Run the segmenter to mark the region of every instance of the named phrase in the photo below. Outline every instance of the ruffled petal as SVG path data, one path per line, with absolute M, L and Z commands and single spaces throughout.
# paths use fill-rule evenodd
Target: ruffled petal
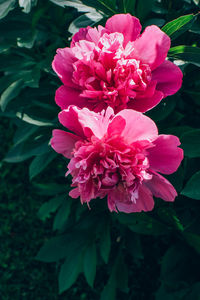
M 157 172 L 160 172 L 164 174 L 170 174 L 176 171 L 178 168 L 183 158 L 183 150 L 177 146 L 181 145 L 180 144 L 179 138 L 175 136 L 171 135 L 159 135 L 157 139 L 153 142 L 154 146 L 154 147 L 148 149 L 148 157 L 151 169 Z
M 56 54 L 52 63 L 52 67 L 53 69 L 57 74 L 63 83 L 67 86 L 71 87 L 75 87 L 75 85 L 72 81 L 72 75 L 74 70 L 73 67 L 73 63 L 77 60 L 74 56 L 72 49 L 66 47 L 66 48 L 61 49 L 57 49 L 57 54 Z
M 74 37 L 73 35 L 72 40 L 70 46 L 73 47 L 74 47 L 76 42 L 79 42 L 79 40 L 87 40 L 87 34 L 89 29 L 91 29 L 91 27 L 89 26 L 85 28 L 80 28 L 78 32 L 74 34 Z
M 125 125 L 124 128 L 119 126 L 115 129 L 115 133 L 117 133 L 122 136 L 123 136 L 127 143 L 131 144 L 134 142 L 144 140 L 152 141 L 157 138 L 158 134 L 158 131 L 156 125 L 151 119 L 139 112 L 129 109 L 125 109 L 121 111 L 113 118 L 113 120 L 108 127 L 108 131 L 111 129 L 109 128 L 114 126 L 112 124 L 114 121 L 116 125 L 117 121 L 122 123 L 122 119 L 126 120 L 125 121 Z
M 124 36 L 124 45 L 125 45 L 130 41 L 134 41 L 139 35 L 142 28 L 139 19 L 130 15 L 131 14 L 117 14 L 108 19 L 106 23 L 105 28 L 109 30 L 110 33 L 117 32 L 122 33 Z
M 142 34 L 133 44 L 135 49 L 134 52 L 134 58 L 141 60 L 143 63 L 147 63 L 151 68 L 153 70 L 163 63 L 165 59 L 167 56 L 168 51 L 170 47 L 170 38 L 162 31 L 157 26 L 153 25 L 152 26 L 148 26 Z
M 80 138 L 68 132 L 63 131 L 63 130 L 62 130 L 57 129 L 53 130 L 53 136 L 50 142 L 52 148 L 58 153 L 59 153 L 68 158 L 72 158 L 72 151 L 74 148 L 75 143 L 79 140 L 80 140 Z
M 150 189 L 154 196 L 162 199 L 166 201 L 172 202 L 174 201 L 176 196 L 177 196 L 177 193 L 175 189 L 169 181 L 162 176 L 156 173 L 155 173 L 152 178 L 151 180 L 145 182 L 146 186 Z
M 153 71 L 152 75 L 152 79 L 157 81 L 157 84 L 156 89 L 162 91 L 165 97 L 169 95 L 175 94 L 181 87 L 182 83 L 182 79 L 183 75 L 182 72 L 179 67 L 178 67 L 173 63 L 169 61 L 164 61 L 158 68 Z

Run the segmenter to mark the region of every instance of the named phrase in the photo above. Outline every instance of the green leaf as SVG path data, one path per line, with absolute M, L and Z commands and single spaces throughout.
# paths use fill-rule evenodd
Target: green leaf
M 100 300 L 116 300 L 116 283 L 115 278 L 114 278 L 111 276 L 108 282 L 104 288 L 101 294 Z
M 100 252 L 102 257 L 106 264 L 107 263 L 108 263 L 109 256 L 111 247 L 111 243 L 110 230 L 109 223 L 107 222 L 105 222 L 102 227 L 100 242 Z
M 58 280 L 59 280 L 59 292 L 60 294 L 65 291 L 72 286 L 72 285 L 76 280 L 78 276 L 82 270 L 82 253 L 79 248 L 76 252 L 75 250 L 71 255 L 67 255 L 67 257 L 64 263 L 61 267 Z
M 190 178 L 190 179 L 187 183 L 183 190 L 182 190 L 181 194 L 188 197 L 193 199 L 200 200 L 200 171 L 196 173 Z
M 28 13 L 31 11 L 32 6 L 35 6 L 37 4 L 37 0 L 19 0 L 19 6 L 23 8 L 23 12 Z
M 14 9 L 15 5 L 15 0 L 0 0 L 0 19 L 4 18 L 10 11 Z
M 81 28 L 87 27 L 88 26 L 92 26 L 94 25 L 102 19 L 103 17 L 102 15 L 96 12 L 90 12 L 80 16 L 73 21 L 70 25 L 68 29 L 69 32 L 73 34 L 74 34 Z
M 195 249 L 198 254 L 200 254 L 200 236 L 196 234 L 188 232 L 183 233 L 184 236 L 189 245 Z
M 53 225 L 53 230 L 60 230 L 64 226 L 67 221 L 68 217 L 70 213 L 71 203 L 71 199 L 66 197 L 65 195 L 65 200 L 64 200 L 55 217 Z
M 38 216 L 41 220 L 45 221 L 46 219 L 50 217 L 51 213 L 54 213 L 59 207 L 63 202 L 63 201 L 66 197 L 66 194 L 64 194 L 60 196 L 57 196 L 53 198 L 49 201 L 43 204 L 40 208 L 38 212 Z
M 55 152 L 51 151 L 47 152 L 49 153 L 45 153 L 41 155 L 36 156 L 32 161 L 29 167 L 29 177 L 31 181 L 35 176 L 36 176 L 42 172 L 48 165 L 57 155 Z
M 155 219 L 144 213 L 137 213 L 131 214 L 119 213 L 116 217 L 119 222 L 129 227 L 129 229 L 136 233 L 154 235 L 161 235 L 166 233 L 169 229 L 168 227 Z
M 17 112 L 16 115 L 19 119 L 30 124 L 35 125 L 40 127 L 41 126 L 54 126 L 54 123 L 53 122 L 49 122 L 49 120 L 40 119 L 36 119 L 32 117 L 27 114 L 19 112 Z
M 181 60 L 186 62 L 191 63 L 199 67 L 200 67 L 200 48 L 198 47 L 181 45 L 179 46 L 178 46 L 170 48 L 170 49 L 168 53 L 168 57 L 172 57 L 170 58 Z
M 137 1 L 136 14 L 140 19 L 145 19 L 150 12 L 151 12 L 153 3 L 156 1 L 154 0 L 150 0 L 146 1 L 142 0 L 138 0 L 140 1 Z
M 115 276 L 116 280 L 117 288 L 123 292 L 126 293 L 128 293 L 129 290 L 128 285 L 128 270 L 127 265 L 126 265 L 123 257 L 121 253 L 118 258 L 116 264 Z
M 5 110 L 9 102 L 18 96 L 20 92 L 24 85 L 24 84 L 23 80 L 20 79 L 14 82 L 2 93 L 0 101 L 0 104 L 2 111 L 6 111 Z
M 93 286 L 93 285 L 96 273 L 96 245 L 94 241 L 93 243 L 89 245 L 85 252 L 84 259 L 83 264 L 84 262 L 84 271 L 85 277 L 88 283 L 92 288 Z
M 24 123 L 20 124 L 20 125 L 15 133 L 14 140 L 15 145 L 20 144 L 20 143 L 25 141 L 34 133 L 38 130 L 38 127 L 28 124 L 25 124 Z
M 192 158 L 196 157 L 200 157 L 200 129 L 195 129 L 197 130 L 193 130 L 189 131 L 182 135 L 181 140 L 181 147 L 182 147 L 184 151 L 184 155 L 189 157 Z
M 162 31 L 164 31 L 172 40 L 176 38 L 183 33 L 189 29 L 197 18 L 197 15 L 190 14 L 188 15 L 182 16 L 168 23 L 162 27 Z

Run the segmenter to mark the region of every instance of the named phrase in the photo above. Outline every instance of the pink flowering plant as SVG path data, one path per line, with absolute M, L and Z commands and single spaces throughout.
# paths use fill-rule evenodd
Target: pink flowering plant
M 14 144 L 7 154 L 4 160 L 11 163 L 18 163 L 28 159 L 29 172 L 30 188 L 35 198 L 42 202 L 38 215 L 50 232 L 51 223 L 54 236 L 47 239 L 36 256 L 37 260 L 56 263 L 59 293 L 65 292 L 63 299 L 113 300 L 120 299 L 159 300 L 163 299 L 196 300 L 200 293 L 199 281 L 200 227 L 199 215 L 200 207 L 200 176 L 199 165 L 200 151 L 199 94 L 200 73 L 199 2 L 195 0 L 156 1 L 104 0 L 99 1 L 81 0 L 19 1 L 20 8 L 15 8 L 18 2 L 9 0 L 0 5 L 0 30 L 7 28 L 7 34 L 1 36 L 2 44 L 0 48 L 0 82 L 2 115 L 11 118 L 15 129 Z M 57 299 L 57 295 L 45 294 L 44 299 Z M 30 294 L 29 298 L 40 299 L 40 295 Z M 57 282 L 53 276 L 50 282 Z

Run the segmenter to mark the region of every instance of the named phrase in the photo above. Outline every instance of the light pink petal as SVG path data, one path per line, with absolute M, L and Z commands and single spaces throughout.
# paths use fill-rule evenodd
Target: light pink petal
M 173 63 L 169 61 L 166 60 L 155 70 L 152 73 L 152 78 L 153 80 L 157 80 L 157 84 L 156 89 L 161 91 L 164 93 L 165 97 L 169 95 L 175 94 L 181 87 L 182 83 L 182 79 L 183 75 L 182 72 L 179 67 L 178 67 Z
M 87 40 L 87 34 L 89 29 L 91 29 L 91 27 L 89 26 L 86 28 L 80 28 L 78 32 L 74 34 L 73 38 L 72 36 L 72 40 L 70 46 L 70 47 L 74 47 L 76 42 L 79 42 L 79 40 Z
M 141 60 L 143 63 L 147 63 L 151 68 L 153 70 L 163 63 L 167 55 L 168 51 L 170 47 L 170 38 L 156 26 L 152 25 L 153 26 L 148 26 L 139 38 L 133 43 L 135 49 L 134 54 L 134 58 Z
M 160 91 L 155 91 L 154 95 L 152 97 L 136 98 L 129 102 L 127 106 L 128 106 L 128 108 L 136 110 L 140 112 L 145 112 L 151 109 L 157 105 L 164 97 L 164 94 Z
M 68 158 L 71 158 L 72 156 L 71 154 L 75 144 L 80 138 L 71 133 L 63 131 L 63 130 L 62 130 L 57 129 L 53 130 L 53 136 L 50 142 L 52 148 L 58 153 L 59 153 Z
M 73 64 L 77 59 L 75 58 L 73 53 L 71 49 L 66 47 L 66 48 L 61 49 L 57 49 L 57 54 L 56 54 L 52 63 L 52 67 L 53 69 L 57 74 L 63 83 L 67 86 L 72 87 L 76 87 L 74 83 L 72 81 L 72 75 L 74 70 L 73 68 Z
M 175 189 L 167 179 L 160 175 L 155 173 L 152 178 L 151 180 L 145 182 L 146 186 L 150 189 L 154 196 L 162 199 L 166 201 L 172 202 L 174 201 L 176 196 L 177 196 L 177 193 Z
M 158 138 L 152 143 L 156 146 L 148 149 L 148 157 L 151 169 L 157 172 L 160 172 L 164 174 L 170 174 L 176 171 L 178 168 L 183 158 L 183 150 L 177 146 L 181 145 L 180 144 L 178 137 L 171 135 L 159 135 Z
M 106 23 L 105 28 L 109 30 L 110 33 L 117 32 L 122 33 L 124 36 L 124 45 L 125 45 L 130 41 L 134 41 L 139 35 L 142 27 L 141 26 L 139 19 L 130 15 L 131 14 L 117 14 L 108 19 Z
M 121 118 L 125 120 L 126 124 L 124 128 L 119 126 L 118 127 L 118 133 L 122 135 L 126 141 L 130 144 L 137 141 L 144 140 L 152 141 L 157 138 L 158 134 L 158 131 L 156 125 L 151 119 L 139 112 L 129 109 L 125 109 L 121 111 L 120 111 L 113 119 L 109 126 L 108 131 L 113 127 L 112 122 L 118 122 L 114 119 L 118 118 L 119 123 L 121 119 Z
M 62 110 L 67 108 L 71 105 L 75 105 L 81 108 L 85 106 L 86 106 L 87 102 L 84 97 L 80 97 L 80 90 L 71 88 L 63 85 L 57 89 L 55 96 L 55 101 L 56 103 Z

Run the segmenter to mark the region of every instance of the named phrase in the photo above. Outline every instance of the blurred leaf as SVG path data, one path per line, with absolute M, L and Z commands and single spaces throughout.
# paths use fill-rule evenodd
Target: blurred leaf
M 116 285 L 118 289 L 125 293 L 128 293 L 129 290 L 128 285 L 128 271 L 127 264 L 126 266 L 122 253 L 118 258 L 116 264 L 115 276 L 116 280 Z
M 35 176 L 36 176 L 42 172 L 48 165 L 57 155 L 57 154 L 52 151 L 45 153 L 41 155 L 36 156 L 32 161 L 29 167 L 29 177 L 31 181 Z
M 23 8 L 23 12 L 28 13 L 31 11 L 32 6 L 36 6 L 37 2 L 37 0 L 19 0 L 19 6 Z
M 199 67 L 200 67 L 200 49 L 199 47 L 195 47 L 191 46 L 179 45 L 181 46 L 178 46 L 170 48 L 169 53 L 168 51 L 168 56 L 173 58 L 174 59 L 178 59 L 186 62 L 191 63 Z
M 4 18 L 10 11 L 14 9 L 15 5 L 15 2 L 17 1 L 13 0 L 0 0 L 0 19 Z
M 66 184 L 57 184 L 53 182 L 49 183 L 44 183 L 46 184 L 38 183 L 33 183 L 34 190 L 37 194 L 42 195 L 53 196 L 62 193 L 67 193 L 67 188 Z
M 147 18 L 145 17 L 151 12 L 153 3 L 156 1 L 154 0 L 150 0 L 146 1 L 142 0 L 138 0 L 140 1 L 137 1 L 136 11 L 136 15 L 141 19 Z
M 136 0 L 121 0 L 123 8 L 123 12 L 126 13 L 128 13 L 135 14 L 135 10 Z
M 105 286 L 101 294 L 100 300 L 116 300 L 116 283 L 115 278 L 111 275 L 109 280 L 107 284 Z
M 70 25 L 68 29 L 70 33 L 74 34 L 81 28 L 87 27 L 88 26 L 92 26 L 94 25 L 102 19 L 103 17 L 102 15 L 96 12 L 91 12 L 84 14 L 75 19 Z
M 193 157 L 200 157 L 200 129 L 196 129 L 196 130 L 189 131 L 182 135 L 181 140 L 181 147 L 183 148 L 184 152 L 185 155 L 192 158 Z
M 6 111 L 5 110 L 9 102 L 18 96 L 20 92 L 24 85 L 24 84 L 23 80 L 20 79 L 14 82 L 3 92 L 1 96 L 0 103 L 2 111 Z
M 190 14 L 188 15 L 182 16 L 168 23 L 162 27 L 162 31 L 164 31 L 172 40 L 176 38 L 183 33 L 189 29 L 197 18 L 197 15 Z
M 86 249 L 84 256 L 84 273 L 87 281 L 90 286 L 93 287 L 93 285 L 96 273 L 96 245 L 94 241 L 93 243 L 89 245 Z
M 21 123 L 20 125 L 16 131 L 15 133 L 14 140 L 15 145 L 20 144 L 22 142 L 26 141 L 27 139 L 28 138 L 34 133 L 38 130 L 38 127 L 28 124 L 24 124 L 23 122 L 23 126 Z
M 64 263 L 61 267 L 58 280 L 59 280 L 59 292 L 60 294 L 65 291 L 72 286 L 72 285 L 76 280 L 78 276 L 82 270 L 82 253 L 78 248 L 77 250 L 67 255 L 67 257 Z
M 41 220 L 45 221 L 46 219 L 50 217 L 50 214 L 56 211 L 62 203 L 66 196 L 64 193 L 63 195 L 59 196 L 57 196 L 53 198 L 49 201 L 44 203 L 40 208 L 38 212 L 38 216 Z
M 71 199 L 68 197 L 66 197 L 58 211 L 54 219 L 53 228 L 53 230 L 60 230 L 64 226 L 67 221 L 68 217 L 70 213 L 71 203 Z
M 183 233 L 184 236 L 189 245 L 195 249 L 198 254 L 200 254 L 200 236 L 196 234 L 188 232 Z
M 17 112 L 16 115 L 19 119 L 30 124 L 32 124 L 40 127 L 41 126 L 54 126 L 54 123 L 50 122 L 48 121 L 50 120 L 42 120 L 36 119 L 32 117 L 27 114 L 19 112 Z
M 110 227 L 108 222 L 104 222 L 102 225 L 102 228 L 100 242 L 100 252 L 103 259 L 105 263 L 109 263 L 108 262 L 111 246 L 111 242 L 110 231 Z
M 196 173 L 190 178 L 190 179 L 187 183 L 183 190 L 182 190 L 181 194 L 193 199 L 200 200 L 200 171 Z

